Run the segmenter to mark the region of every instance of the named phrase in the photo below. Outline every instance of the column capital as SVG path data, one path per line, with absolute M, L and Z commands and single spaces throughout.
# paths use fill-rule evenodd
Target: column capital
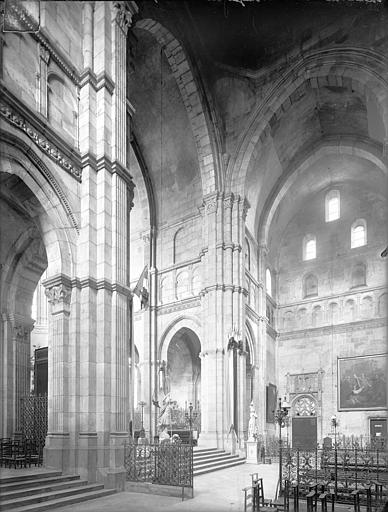
M 126 36 L 131 25 L 133 16 L 138 12 L 138 7 L 134 1 L 125 1 L 121 0 L 119 1 L 114 1 L 113 4 L 114 9 L 113 11 L 114 19 Z
M 57 275 L 47 279 L 42 283 L 45 288 L 45 294 L 47 297 L 49 302 L 53 308 L 53 312 L 57 313 L 65 311 L 69 313 L 69 308 L 71 301 L 71 293 L 72 287 L 70 278 L 62 274 Z

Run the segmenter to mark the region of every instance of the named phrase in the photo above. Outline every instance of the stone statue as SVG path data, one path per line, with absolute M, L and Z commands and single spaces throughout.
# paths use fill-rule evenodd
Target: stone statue
M 248 427 L 248 441 L 254 441 L 257 439 L 255 439 L 257 432 L 257 424 L 256 419 L 257 421 L 257 415 L 252 401 L 250 405 L 250 417 Z

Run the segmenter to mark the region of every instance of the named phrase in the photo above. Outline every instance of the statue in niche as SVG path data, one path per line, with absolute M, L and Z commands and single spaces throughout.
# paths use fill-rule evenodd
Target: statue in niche
M 257 415 L 252 401 L 250 404 L 250 417 L 248 427 L 248 441 L 254 441 L 256 440 L 257 432 Z

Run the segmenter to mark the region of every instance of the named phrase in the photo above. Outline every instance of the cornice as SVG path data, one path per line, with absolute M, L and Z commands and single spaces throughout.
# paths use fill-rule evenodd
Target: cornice
M 386 327 L 387 323 L 386 318 L 375 318 L 377 319 L 372 319 L 327 326 L 313 328 L 313 327 L 295 331 L 283 333 L 279 332 L 278 336 L 280 341 L 291 339 L 295 339 L 306 338 L 314 336 L 321 336 L 326 335 L 347 333 L 360 330 L 361 329 L 372 329 L 382 327 Z
M 159 270 L 158 271 L 158 275 L 160 276 L 164 274 L 178 270 L 195 265 L 201 263 L 201 257 L 197 257 L 190 260 L 187 260 L 183 262 L 177 263 L 163 269 Z
M 184 299 L 171 304 L 162 305 L 154 308 L 158 314 L 167 314 L 183 310 L 188 309 L 199 307 L 201 302 L 198 297 L 193 297 L 195 298 Z
M 34 143 L 37 147 L 41 150 L 52 160 L 78 181 L 81 182 L 82 175 L 81 170 L 81 161 L 79 153 L 56 135 L 50 127 L 45 119 L 37 113 L 31 110 L 18 99 L 0 82 L 0 91 L 2 99 L 0 102 L 0 116 L 10 124 L 25 133 Z
M 242 293 L 246 298 L 248 295 L 248 291 L 245 287 L 236 285 L 226 284 L 216 283 L 216 284 L 209 286 L 203 288 L 200 293 L 200 296 L 203 296 L 211 292 L 216 291 L 227 291 L 227 290 L 231 291 L 235 293 Z
M 80 290 L 84 288 L 90 288 L 96 291 L 99 290 L 105 290 L 111 293 L 116 292 L 121 294 L 127 297 L 132 297 L 132 293 L 130 287 L 121 284 L 116 282 L 112 282 L 106 279 L 97 279 L 89 276 L 82 278 L 73 278 L 71 281 L 71 286 Z
M 45 34 L 43 28 L 38 31 L 30 35 L 38 42 L 49 52 L 50 56 L 57 64 L 60 68 L 72 81 L 75 85 L 79 85 L 80 79 L 79 73 L 68 58 L 50 41 L 49 37 Z

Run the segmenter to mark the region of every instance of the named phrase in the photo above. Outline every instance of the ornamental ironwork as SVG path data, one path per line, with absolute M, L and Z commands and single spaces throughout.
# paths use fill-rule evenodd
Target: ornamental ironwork
M 365 491 L 372 485 L 385 484 L 388 474 L 388 452 L 384 450 L 377 450 L 369 448 L 330 449 L 320 448 L 310 451 L 281 447 L 282 473 L 282 485 L 283 489 L 286 480 L 298 485 L 298 492 L 301 497 L 305 497 L 311 488 L 316 485 L 326 488 L 335 495 L 335 500 L 341 502 L 350 502 L 354 499 L 351 493 L 355 490 Z
M 20 412 L 21 428 L 23 438 L 33 440 L 37 442 L 42 446 L 45 444 L 45 440 L 48 428 L 48 404 L 47 395 L 41 396 L 30 395 L 21 398 Z
M 129 444 L 125 445 L 124 465 L 126 470 L 126 481 L 146 482 L 163 485 L 168 485 L 181 487 L 193 488 L 193 449 L 191 445 L 177 444 Z

